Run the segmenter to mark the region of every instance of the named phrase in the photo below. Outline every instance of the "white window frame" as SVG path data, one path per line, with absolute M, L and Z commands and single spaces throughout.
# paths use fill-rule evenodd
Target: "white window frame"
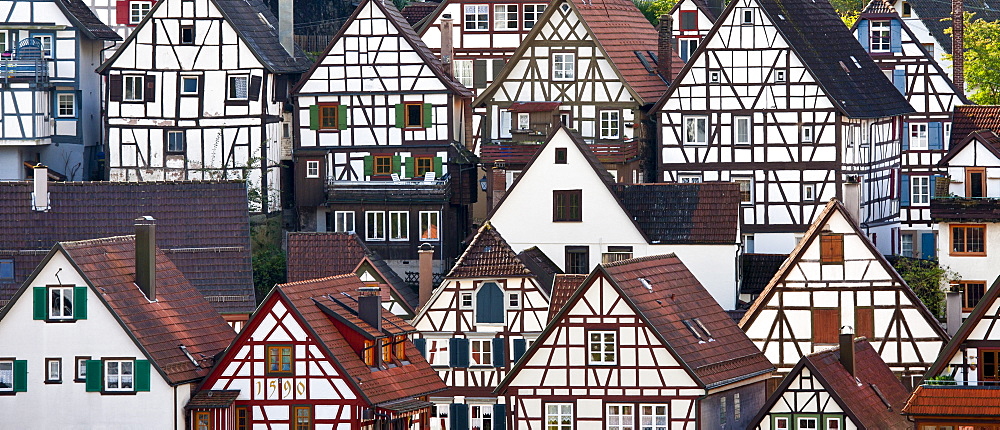
M 504 430 L 502 429 L 496 429 L 492 426 L 493 422 L 494 404 L 469 404 L 469 424 L 471 429 L 478 429 L 491 428 L 494 430 Z
M 910 176 L 910 206 L 918 206 L 929 205 L 930 199 L 930 176 Z
M 134 360 L 105 360 L 102 364 L 104 367 L 104 391 L 129 392 L 135 391 L 135 364 Z M 112 372 L 112 364 L 116 364 L 117 372 Z M 128 387 L 124 386 L 127 379 L 128 381 Z M 128 366 L 128 371 L 125 370 Z
M 754 253 L 755 245 L 755 239 L 754 234 L 743 234 L 742 239 L 743 251 L 746 253 Z
M 134 0 L 129 3 L 129 24 L 134 25 L 139 24 L 152 7 L 152 1 L 138 1 Z
M 7 386 L 0 385 L 0 392 L 13 392 L 15 380 L 14 367 L 14 360 L 0 360 L 0 382 L 6 381 Z
M 573 430 L 573 426 L 574 416 L 572 403 L 546 403 L 545 422 L 554 424 L 546 424 L 546 430 Z
M 493 359 L 492 342 L 493 338 L 478 339 L 474 338 L 469 339 L 469 367 L 493 367 L 492 357 Z
M 144 101 L 144 94 L 145 90 L 144 81 L 145 76 L 141 75 L 123 75 L 123 101 L 130 102 L 139 102 Z M 132 94 L 130 95 L 130 89 Z
M 941 147 L 950 146 L 952 123 L 950 122 L 945 122 L 943 125 L 943 141 L 945 145 Z
M 474 303 L 473 294 L 469 292 L 462 292 L 459 297 L 460 301 L 460 309 L 474 309 Z
M 450 366 L 450 338 L 426 338 L 426 345 L 428 357 L 427 362 L 433 366 Z
M 468 88 L 472 88 L 474 85 L 474 60 L 453 60 L 453 68 L 455 77 L 460 83 Z
M 514 31 L 518 30 L 520 24 L 518 6 L 517 4 L 495 4 L 493 7 L 493 17 L 494 31 Z M 513 27 L 509 26 L 513 21 Z
M 891 25 L 889 20 L 871 20 L 869 26 L 869 34 L 870 52 L 877 53 L 885 53 L 891 51 Z
M 695 52 L 700 43 L 700 38 L 682 38 L 678 40 L 678 50 L 683 61 L 688 61 Z
M 816 190 L 816 184 L 803 184 L 803 188 L 802 197 L 803 201 L 817 201 Z
M 441 236 L 440 211 L 419 211 L 419 221 L 420 235 L 419 239 L 422 241 L 439 241 Z M 423 228 L 426 225 L 436 227 L 432 230 Z M 433 234 L 424 234 L 431 232 Z
M 740 184 L 741 201 L 741 205 L 751 205 L 755 204 L 754 181 L 753 177 L 747 176 L 735 176 L 737 177 L 732 177 L 732 181 Z M 743 190 L 742 189 L 742 184 L 744 183 L 748 184 L 749 190 L 749 200 L 743 200 L 742 197 Z
M 78 357 L 74 359 L 75 363 L 75 379 L 81 382 L 86 380 L 86 363 L 91 357 Z
M 795 427 L 797 430 L 814 429 L 818 430 L 821 429 L 819 419 L 815 417 L 795 417 Z M 803 421 L 810 421 L 816 425 L 813 427 L 802 427 Z
M 617 139 L 621 138 L 621 112 L 617 110 L 602 110 L 600 113 L 600 139 Z
M 463 8 L 463 27 L 465 31 L 489 31 L 490 14 L 489 5 L 485 4 L 466 4 Z
M 74 286 L 51 286 L 47 288 L 47 296 L 48 319 L 53 320 L 69 320 L 73 319 L 74 308 L 75 304 L 74 290 Z M 53 308 L 53 304 L 57 300 L 63 305 L 57 308 Z M 67 300 L 69 305 L 69 310 L 68 315 L 65 313 Z M 57 291 L 59 293 L 58 298 L 54 295 Z M 67 291 L 68 292 L 68 300 L 67 298 Z
M 366 240 L 373 241 L 382 241 L 386 240 L 386 215 L 385 211 L 365 211 L 366 229 Z
M 736 116 L 734 119 L 734 140 L 736 145 L 750 145 L 752 138 L 752 121 L 750 116 Z
M 684 117 L 684 128 L 683 132 L 685 145 L 707 145 L 708 141 L 708 116 L 704 115 L 690 115 Z M 691 130 L 693 126 L 695 130 Z
M 184 95 L 197 95 L 199 86 L 199 76 L 181 76 L 180 88 L 179 89 L 179 94 Z M 195 81 L 195 89 L 192 91 L 187 91 L 185 83 L 188 81 Z
M 54 42 L 54 34 L 32 34 L 31 37 L 39 41 L 41 46 L 41 53 L 44 58 L 53 58 L 55 45 Z
M 669 410 L 669 404 L 640 404 L 638 409 L 639 411 L 639 428 L 645 430 L 668 430 L 669 420 L 668 422 Z M 659 411 L 660 407 L 663 411 Z
M 355 233 L 355 211 L 334 211 L 334 220 L 335 224 L 334 229 L 335 232 L 350 233 Z
M 6 52 L 8 49 L 8 33 L 4 30 L 0 30 L 0 52 Z
M 166 134 L 167 138 L 166 145 L 166 152 L 171 153 L 184 152 L 186 148 L 186 136 L 184 130 L 169 130 Z M 180 136 L 180 148 L 177 148 L 177 143 L 174 136 Z
M 388 235 L 389 241 L 409 241 L 409 211 L 389 211 L 389 230 Z
M 62 362 L 61 358 L 45 358 L 45 382 L 62 382 Z
M 814 142 L 815 138 L 814 134 L 814 130 L 812 126 L 802 126 L 801 131 L 801 141 L 810 143 Z
M 925 150 L 929 148 L 929 128 L 927 123 L 910 123 L 908 132 L 909 134 L 909 150 Z
M 754 10 L 751 8 L 740 8 L 739 11 L 740 25 L 753 25 L 755 22 Z
M 576 54 L 573 52 L 553 52 L 551 56 L 552 72 L 552 81 L 571 81 L 575 80 L 576 58 Z
M 703 179 L 702 175 L 698 174 L 678 174 L 678 178 L 677 183 L 702 183 Z
M 533 28 L 543 13 L 546 7 L 546 4 L 525 4 L 523 14 L 522 28 L 526 30 Z
M 241 101 L 245 100 L 249 100 L 249 93 L 250 75 L 227 75 L 227 83 L 226 92 L 227 100 L 237 100 Z M 242 89 L 245 93 L 241 95 L 240 92 L 241 88 L 238 86 L 237 82 L 242 80 L 244 83 Z
M 521 309 L 521 296 L 519 292 L 507 292 L 507 309 Z
M 320 161 L 316 160 L 306 160 L 306 169 L 305 178 L 320 178 L 320 173 L 319 169 Z
M 517 126 L 518 130 L 530 130 L 530 113 L 519 112 L 517 115 Z
M 61 118 L 76 118 L 76 100 L 75 93 L 57 93 L 57 116 Z
M 635 430 L 635 406 L 632 404 L 607 404 L 605 411 L 605 428 L 608 430 Z
M 900 255 L 907 257 L 913 257 L 914 247 L 914 235 L 909 233 L 905 233 L 900 235 Z
M 721 71 L 719 70 L 710 70 L 709 73 L 709 83 L 715 84 L 716 83 L 721 83 Z
M 587 362 L 591 365 L 617 365 L 618 361 L 618 342 L 617 331 L 595 331 L 587 331 Z M 607 349 L 608 344 L 613 347 L 608 358 L 609 352 Z M 611 342 L 608 341 L 606 335 L 611 335 Z M 594 355 L 595 352 L 599 354 L 595 359 Z M 599 349 L 593 349 L 596 345 Z M 599 337 L 596 340 L 595 335 Z
M 774 82 L 779 83 L 783 83 L 787 81 L 787 70 L 783 69 L 775 69 L 774 72 Z

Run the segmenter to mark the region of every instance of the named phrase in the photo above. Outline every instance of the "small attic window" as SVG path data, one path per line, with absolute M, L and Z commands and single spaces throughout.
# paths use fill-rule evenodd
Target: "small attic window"
M 861 64 L 855 56 L 850 56 L 851 59 L 857 68 L 860 69 L 862 68 Z
M 564 13 L 569 11 L 570 8 L 568 4 L 567 3 L 563 3 L 560 7 L 560 8 Z

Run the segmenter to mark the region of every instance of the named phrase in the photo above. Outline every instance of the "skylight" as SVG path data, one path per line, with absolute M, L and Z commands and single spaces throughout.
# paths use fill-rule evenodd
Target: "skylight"
M 700 320 L 698 317 L 686 320 L 682 320 L 682 322 L 685 326 L 694 336 L 700 342 L 698 343 L 714 342 L 715 340 L 711 333 L 707 328 Z
M 850 56 L 855 65 L 858 69 L 861 69 L 862 67 L 860 63 L 856 57 L 854 56 Z
M 652 285 L 644 278 L 638 278 L 638 279 L 643 286 L 650 292 L 654 291 L 653 290 Z

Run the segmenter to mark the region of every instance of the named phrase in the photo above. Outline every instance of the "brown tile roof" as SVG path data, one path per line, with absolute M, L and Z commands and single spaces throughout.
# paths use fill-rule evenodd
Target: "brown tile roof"
M 253 286 L 246 184 L 240 181 L 166 182 L 123 183 L 115 182 L 49 182 L 51 208 L 48 212 L 32 211 L 32 183 L 26 181 L 0 182 L 0 230 L 7 233 L 0 236 L 0 254 L 8 255 L 15 260 L 15 279 L 0 282 L 0 301 L 8 300 L 56 242 L 83 240 L 134 234 L 134 219 L 148 215 L 157 219 L 157 244 L 191 283 L 222 313 L 251 313 L 256 306 Z
M 803 360 L 822 381 L 829 391 L 841 400 L 839 405 L 847 410 L 858 422 L 861 428 L 884 429 L 908 429 L 912 427 L 905 416 L 901 412 L 910 394 L 865 338 L 857 338 L 855 342 L 855 374 L 853 378 L 840 361 L 840 349 L 836 348 L 804 356 Z M 879 393 L 883 396 L 888 404 L 884 403 Z
M 372 254 L 356 234 L 352 233 L 312 232 L 288 232 L 287 237 L 287 254 L 286 261 L 288 282 L 292 282 L 344 274 L 353 272 L 364 257 Z
M 563 273 L 559 267 L 547 257 L 547 255 L 536 246 L 524 250 L 519 253 L 518 257 L 522 262 L 536 278 L 541 289 L 547 294 L 551 295 L 552 286 L 555 275 Z
M 417 2 L 410 2 L 400 11 L 403 16 L 410 25 L 413 26 L 422 19 L 432 13 L 441 3 L 430 1 L 419 1 Z
M 599 266 L 605 272 L 656 330 L 662 338 L 705 387 L 712 388 L 750 377 L 771 372 L 774 368 L 768 360 L 676 256 L 670 254 L 625 260 Z M 699 341 L 683 322 L 697 318 L 708 329 L 710 341 Z M 649 290 L 643 283 L 643 279 L 650 285 Z
M 479 230 L 449 273 L 446 278 L 504 277 L 508 276 L 521 277 L 533 276 L 517 255 L 488 220 Z
M 552 321 L 556 315 L 568 301 L 573 294 L 580 286 L 588 275 L 582 274 L 557 274 L 554 279 L 549 304 L 548 321 Z
M 201 408 L 226 408 L 233 404 L 240 394 L 240 390 L 204 390 L 196 393 L 187 403 L 186 408 L 190 409 Z
M 406 354 L 411 364 L 372 371 L 352 349 L 343 335 L 332 322 L 339 316 L 357 325 L 367 334 L 382 335 L 358 319 L 355 299 L 358 289 L 365 285 L 355 275 L 350 274 L 293 283 L 279 284 L 275 289 L 286 297 L 343 368 L 359 385 L 365 397 L 372 404 L 416 397 L 443 390 L 447 388 L 413 344 L 407 340 Z M 414 328 L 387 310 L 382 309 L 383 329 L 392 333 L 415 332 Z M 337 317 L 329 315 L 331 311 L 336 313 Z M 338 301 L 331 300 L 334 296 Z
M 156 251 L 156 301 L 151 303 L 135 284 L 134 235 L 73 242 L 61 242 L 58 246 L 64 250 L 90 283 L 92 288 L 116 315 L 154 364 L 171 384 L 178 384 L 203 378 L 208 372 L 208 368 L 196 368 L 178 346 L 183 344 L 194 357 L 212 357 L 226 348 L 236 335 L 234 331 L 191 284 L 163 252 Z
M 735 244 L 737 239 L 740 205 L 739 184 L 722 182 L 707 182 L 695 184 L 654 184 L 614 185 L 615 195 L 650 243 L 706 243 Z
M 908 415 L 937 416 L 964 417 L 984 417 L 995 419 L 1000 408 L 1000 387 L 992 386 L 930 386 L 924 385 L 918 387 L 903 408 L 903 412 Z
M 950 147 L 956 146 L 972 133 L 981 130 L 990 130 L 996 133 L 1000 133 L 1000 105 L 987 105 L 983 106 L 971 105 L 961 105 L 954 107 Z

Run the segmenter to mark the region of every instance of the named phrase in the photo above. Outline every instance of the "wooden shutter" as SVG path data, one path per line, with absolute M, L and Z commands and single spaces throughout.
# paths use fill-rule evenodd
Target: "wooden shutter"
M 892 80 L 894 85 L 901 94 L 905 96 L 906 94 L 906 71 L 901 69 L 894 69 L 892 74 L 893 76 Z
M 943 150 L 943 131 L 941 122 L 930 122 L 928 125 L 928 138 L 929 144 L 928 148 L 932 150 Z M 933 188 L 931 191 L 931 195 L 934 195 Z
M 504 293 L 495 283 L 487 283 L 479 289 L 476 295 L 476 300 L 475 319 L 476 323 L 504 323 Z
M 14 360 L 13 367 L 13 392 L 26 392 L 28 379 L 27 364 L 27 360 Z
M 249 99 L 253 101 L 258 101 L 260 98 L 260 93 L 262 85 L 262 77 L 258 76 L 251 76 L 249 85 L 248 94 Z
M 858 34 L 858 39 L 860 43 L 866 51 L 870 52 L 869 31 L 869 20 L 858 20 L 857 24 Z
M 909 175 L 900 175 L 900 206 L 910 206 L 910 179 Z
M 432 127 L 433 123 L 433 108 L 432 104 L 428 103 L 424 103 L 422 107 L 423 109 L 423 124 L 424 128 L 428 128 Z
M 347 129 L 348 121 L 348 110 L 346 105 L 338 105 L 338 129 L 343 130 Z
M 412 157 L 407 157 L 405 160 L 405 177 L 410 178 L 415 177 L 415 168 L 416 158 Z
M 492 341 L 492 358 L 494 367 L 501 368 L 505 366 L 506 362 L 505 347 L 505 343 L 504 338 L 493 338 Z
M 896 53 L 901 52 L 901 21 L 894 19 L 890 21 L 890 47 L 891 52 Z
M 426 339 L 423 338 L 413 339 L 413 344 L 417 349 L 420 354 L 426 358 L 427 357 L 426 348 Z
M 865 336 L 870 341 L 874 341 L 874 337 L 875 333 L 874 328 L 874 309 L 871 307 L 855 307 L 855 337 Z
M 404 128 L 405 124 L 405 109 L 403 104 L 395 104 L 395 128 Z
M 902 150 L 909 150 L 909 136 L 910 130 L 908 122 L 903 122 L 902 146 Z
M 450 430 L 469 430 L 469 406 L 466 404 L 453 403 L 450 407 Z
M 144 81 L 145 86 L 144 91 L 143 102 L 155 102 L 156 80 L 156 75 L 146 75 Z
M 33 320 L 47 320 L 47 289 L 44 287 L 33 287 Z
M 391 168 L 392 173 L 400 174 L 401 172 L 401 156 L 397 155 L 393 155 L 391 159 Z
M 130 0 L 120 0 L 116 2 L 116 18 L 117 24 L 121 24 L 126 25 L 130 24 Z
M 821 263 L 830 263 L 832 264 L 843 263 L 844 258 L 843 235 L 837 234 L 822 234 L 820 237 L 820 247 Z
M 287 76 L 283 75 L 278 75 L 274 77 L 274 89 L 273 100 L 277 102 L 286 102 L 288 99 L 288 80 Z
M 506 62 L 502 59 L 494 59 L 492 61 L 493 71 L 492 76 L 494 80 L 499 76 Z
M 86 367 L 86 392 L 101 392 L 103 388 L 103 362 L 100 360 L 87 360 L 85 365 Z
M 513 339 L 513 356 L 512 361 L 516 363 L 526 352 L 527 343 L 525 339 Z
M 487 60 L 482 59 L 474 60 L 473 69 L 473 86 L 476 88 L 486 88 L 487 84 L 487 73 L 486 69 L 487 65 Z
M 437 178 L 441 178 L 443 176 L 442 161 L 441 157 L 434 157 L 433 160 L 433 168 Z
M 814 308 L 812 316 L 812 339 L 813 343 L 821 343 L 834 344 L 839 342 L 839 328 L 840 318 L 839 309 L 835 308 Z
M 77 320 L 83 320 L 87 319 L 87 303 L 88 295 L 87 297 L 88 287 L 84 286 L 74 287 L 73 304 L 73 318 Z
M 123 80 L 123 75 L 108 75 L 109 97 L 110 101 L 116 101 L 120 102 L 123 98 L 123 89 L 124 85 Z
M 470 364 L 469 344 L 470 344 L 469 340 L 465 338 L 456 338 L 456 363 L 454 367 L 464 368 L 468 368 Z
M 364 174 L 367 178 L 373 176 L 374 166 L 374 156 L 364 156 Z
M 494 424 L 492 428 L 500 430 L 506 429 L 506 405 L 497 403 L 493 407 L 493 416 Z
M 134 386 L 136 392 L 146 392 L 150 391 L 150 364 L 148 360 L 135 360 L 134 367 Z
M 319 130 L 319 105 L 315 104 L 309 107 L 310 117 L 310 130 Z

